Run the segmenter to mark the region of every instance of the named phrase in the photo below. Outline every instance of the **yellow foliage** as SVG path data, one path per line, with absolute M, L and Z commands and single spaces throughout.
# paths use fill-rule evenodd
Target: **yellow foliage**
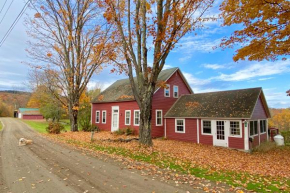
M 268 121 L 269 127 L 274 127 L 279 129 L 280 130 L 289 131 L 290 129 L 290 109 L 283 109 L 282 111 L 277 113 L 278 114 L 273 115 L 273 117 Z

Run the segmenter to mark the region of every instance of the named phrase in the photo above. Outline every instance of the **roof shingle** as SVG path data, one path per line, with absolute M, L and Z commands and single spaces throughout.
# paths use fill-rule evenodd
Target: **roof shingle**
M 133 94 L 129 79 L 121 79 L 123 80 L 119 80 L 114 83 L 105 90 L 98 95 L 93 101 L 93 103 L 113 102 L 128 101 L 130 101 L 135 100 Z M 172 68 L 164 70 L 161 71 L 158 77 L 158 81 L 165 81 L 179 68 L 175 67 L 177 68 Z M 157 86 L 156 89 L 158 89 Z
M 166 114 L 165 117 L 179 117 L 212 118 L 251 118 L 252 113 L 254 109 L 259 96 L 262 90 L 261 88 L 248 88 L 250 89 L 233 90 L 229 91 L 225 91 L 206 93 L 194 94 L 181 96 L 181 97 L 171 108 Z

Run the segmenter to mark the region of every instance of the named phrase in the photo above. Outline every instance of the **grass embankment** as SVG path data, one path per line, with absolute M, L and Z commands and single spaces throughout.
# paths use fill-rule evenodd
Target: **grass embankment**
M 114 156 L 119 156 L 131 159 L 140 162 L 151 164 L 160 168 L 169 169 L 174 173 L 179 172 L 185 174 L 190 174 L 200 178 L 219 182 L 223 182 L 236 187 L 242 187 L 248 190 L 259 192 L 290 192 L 290 179 L 283 174 L 272 175 L 275 172 L 269 170 L 269 175 L 265 171 L 276 163 L 270 163 L 276 161 L 270 157 L 275 156 L 281 156 L 282 154 L 289 153 L 290 149 L 286 149 L 278 150 L 270 155 L 262 154 L 253 155 L 226 149 L 200 145 L 196 145 L 167 140 L 154 140 L 154 149 L 150 149 L 139 146 L 137 142 L 130 142 L 125 145 L 117 142 L 105 142 L 100 139 L 96 139 L 93 143 L 89 143 L 89 134 L 77 133 L 77 134 L 69 132 L 61 135 L 48 135 L 69 144 L 103 153 Z M 179 150 L 180 154 L 174 155 L 163 150 L 161 150 L 175 143 L 176 149 L 180 146 L 199 149 L 189 157 L 188 155 L 184 155 L 186 151 L 190 151 L 190 149 Z M 236 159 L 243 161 L 243 159 L 250 160 L 256 164 L 251 166 L 251 168 L 257 167 L 255 174 L 246 169 L 246 165 L 237 170 L 232 170 L 233 165 L 234 166 L 238 167 L 239 164 Z M 209 160 L 208 155 L 211 151 L 213 160 Z M 210 164 L 216 159 L 215 163 L 217 167 Z M 285 162 L 283 159 L 284 164 L 288 163 L 288 155 Z M 261 164 L 259 160 L 264 160 L 268 160 Z M 171 148 L 169 148 L 171 152 L 175 151 Z M 81 136 L 85 134 L 85 138 Z M 265 163 L 269 163 L 266 167 Z M 206 152 L 204 153 L 197 153 L 199 152 Z M 234 160 L 229 163 L 231 159 Z M 221 166 L 217 165 L 219 162 Z
M 23 121 L 35 130 L 40 133 L 47 133 L 46 129 L 48 126 L 49 122 L 48 122 L 44 120 L 23 120 Z M 63 120 L 59 121 L 64 125 L 65 130 L 68 131 L 70 130 L 70 126 L 67 121 L 68 120 Z

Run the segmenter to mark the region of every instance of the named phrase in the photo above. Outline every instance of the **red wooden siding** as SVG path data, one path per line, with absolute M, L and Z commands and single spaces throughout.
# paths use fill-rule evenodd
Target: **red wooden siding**
M 244 123 L 240 124 L 242 125 L 241 128 L 242 136 L 241 138 L 237 137 L 233 137 L 229 136 L 228 143 L 229 141 L 229 148 L 242 149 L 246 148 L 244 146 L 245 143 L 244 142 L 245 129 L 244 131 Z
M 176 71 L 169 79 L 166 83 L 170 85 L 170 97 L 165 97 L 164 94 L 164 88 L 160 88 L 153 96 L 152 111 L 152 136 L 159 137 L 164 136 L 164 126 L 165 128 L 164 121 L 165 121 L 163 118 L 163 126 L 156 126 L 156 110 L 162 110 L 163 116 L 164 118 L 164 116 L 170 108 L 176 101 L 179 98 L 174 98 L 173 95 L 173 85 L 178 86 L 179 96 L 191 93 L 184 82 L 180 75 L 179 71 Z
M 36 120 L 43 119 L 43 116 L 41 115 L 24 115 L 23 114 L 22 119 L 29 120 Z
M 139 110 L 139 108 L 136 102 L 137 101 L 130 101 L 126 102 L 121 102 L 113 103 L 115 102 L 109 103 L 103 103 L 93 104 L 92 117 L 92 122 L 93 124 L 98 126 L 101 130 L 111 131 L 112 111 L 112 106 L 119 106 L 119 128 L 124 128 L 129 126 L 133 128 L 138 132 L 138 126 L 134 126 L 133 123 L 134 114 L 134 110 Z M 131 125 L 125 125 L 125 110 L 131 110 Z M 105 110 L 106 110 L 107 114 L 106 115 L 106 123 L 102 123 L 102 111 Z M 100 123 L 96 123 L 95 117 L 96 115 L 96 111 L 100 111 Z
M 173 98 L 173 85 L 178 86 L 179 96 L 186 94 L 190 94 L 190 90 L 189 90 L 181 77 L 180 73 L 177 71 L 172 75 L 166 83 L 170 85 L 170 97 L 164 97 L 164 88 L 160 88 L 153 96 L 152 109 L 152 117 L 151 121 L 152 131 L 152 137 L 160 137 L 164 136 L 165 121 L 163 118 L 163 122 L 162 126 L 156 126 L 156 110 L 162 110 L 162 115 L 163 117 L 170 108 L 175 102 L 178 98 Z M 125 123 L 125 110 L 131 110 L 131 125 L 136 131 L 137 134 L 140 126 L 134 126 L 133 123 L 134 114 L 134 110 L 140 110 L 136 102 L 136 101 L 131 101 L 127 102 L 123 102 L 101 103 L 96 103 L 92 104 L 93 108 L 92 113 L 92 124 L 99 126 L 101 130 L 111 131 L 111 120 L 112 106 L 119 106 L 119 128 L 124 128 L 128 126 Z M 103 109 L 107 111 L 107 117 L 106 124 L 102 124 L 102 113 Z M 95 123 L 96 111 L 100 111 L 100 123 Z
M 267 117 L 266 112 L 261 100 L 261 97 L 259 97 L 259 98 L 254 109 L 251 119 L 267 119 Z
M 203 120 L 199 119 L 199 143 L 203 144 L 212 145 L 213 145 L 213 136 L 211 135 L 204 135 L 202 134 L 201 121 Z
M 176 133 L 175 130 L 175 119 L 173 118 L 169 118 L 167 119 L 166 120 L 166 137 L 169 139 L 185 141 L 189 141 L 192 142 L 197 143 L 197 132 L 196 134 L 197 128 L 197 120 L 195 119 L 185 119 L 185 133 Z
M 267 141 L 267 133 L 264 133 L 260 135 L 260 141 L 261 143 Z

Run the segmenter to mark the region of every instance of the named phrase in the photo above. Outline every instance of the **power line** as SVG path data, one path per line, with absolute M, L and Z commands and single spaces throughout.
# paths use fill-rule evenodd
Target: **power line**
M 12 0 L 5 13 L 1 21 L 0 22 L 0 26 L 5 17 L 12 4 L 14 0 Z
M 28 3 L 31 1 L 29 0 L 28 0 L 23 7 L 21 11 L 16 18 L 10 27 L 7 31 L 6 33 L 0 42 L 0 47 L 1 47 L 11 32 L 21 17 L 25 11 L 28 6 Z
M 0 15 L 2 11 L 6 4 L 7 0 L 6 0 L 3 6 L 0 11 Z

